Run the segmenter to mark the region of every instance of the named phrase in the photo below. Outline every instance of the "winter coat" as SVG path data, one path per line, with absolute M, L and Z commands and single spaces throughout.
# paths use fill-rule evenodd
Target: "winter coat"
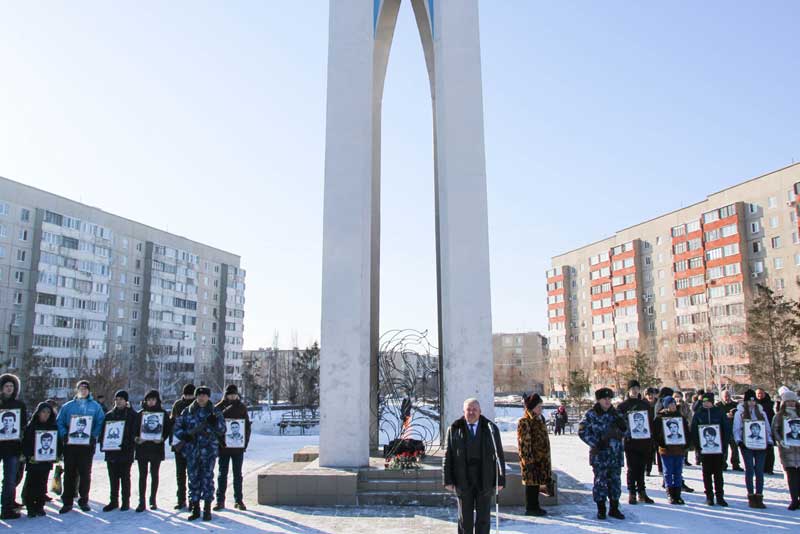
M 743 434 L 745 418 L 744 409 L 744 404 L 740 404 L 737 408 L 733 424 L 733 435 L 735 442 L 745 448 Z M 768 446 L 773 444 L 771 428 L 766 415 L 762 408 L 759 415 L 761 416 L 756 418 L 766 424 L 765 432 Z
M 57 419 L 59 434 L 62 440 L 65 444 L 65 449 L 72 447 L 82 447 L 88 449 L 90 447 L 83 445 L 69 445 L 67 439 L 70 423 L 72 416 L 92 416 L 92 427 L 90 432 L 93 442 L 96 443 L 100 437 L 103 426 L 105 415 L 99 403 L 94 400 L 90 393 L 86 398 L 81 399 L 76 396 L 70 401 L 64 404 L 58 414 Z
M 568 421 L 568 414 L 564 406 L 560 406 L 556 412 L 554 416 L 555 420 L 555 424 L 560 428 L 565 428 Z
M 605 413 L 597 402 L 585 415 L 579 426 L 579 438 L 590 447 L 590 463 L 593 467 L 602 469 L 613 468 L 621 468 L 624 464 L 624 453 L 623 438 L 627 430 L 627 424 L 623 417 L 612 405 Z
M 233 419 L 245 419 L 244 429 L 245 445 L 244 449 L 238 448 L 230 449 L 225 446 L 225 437 L 220 438 L 220 455 L 228 455 L 243 452 L 245 451 L 249 443 L 251 432 L 251 423 L 246 405 L 239 399 L 232 401 L 223 398 L 215 407 L 221 411 L 226 421 Z
M 9 398 L 5 398 L 0 393 L 0 409 L 5 410 L 19 410 L 18 416 L 19 418 L 16 422 L 16 426 L 18 433 L 15 439 L 0 441 L 0 457 L 12 456 L 21 454 L 22 450 L 22 442 L 25 425 L 28 420 L 25 403 L 18 399 L 20 391 L 20 382 L 18 377 L 9 373 L 0 375 L 0 389 L 2 389 L 3 385 L 9 382 L 13 383 L 14 387 L 13 392 Z M 0 433 L 2 429 L 0 426 Z
M 535 486 L 550 485 L 552 480 L 550 444 L 546 425 L 542 417 L 525 410 L 524 416 L 519 419 L 517 427 L 518 448 L 522 478 L 522 484 L 528 486 Z
M 800 446 L 786 446 L 784 434 L 784 420 L 797 418 L 798 414 L 796 409 L 791 409 L 783 406 L 773 420 L 773 428 L 772 433 L 774 442 L 778 444 L 778 449 L 782 467 L 800 468 Z
M 125 421 L 122 442 L 120 450 L 104 452 L 106 462 L 121 462 L 132 463 L 134 459 L 134 452 L 135 448 L 134 443 L 135 431 L 136 413 L 130 406 L 123 409 L 114 408 L 106 413 L 103 425 L 103 430 L 101 434 L 101 443 L 105 435 L 105 426 L 110 421 Z
M 136 452 L 136 459 L 146 461 L 163 461 L 165 458 L 165 442 L 168 441 L 172 431 L 172 424 L 167 412 L 162 407 L 160 398 L 154 407 L 147 407 L 145 399 L 141 404 L 141 411 L 137 412 L 134 427 L 134 441 L 137 441 L 141 433 L 144 414 L 157 413 L 162 413 L 163 415 L 160 435 L 162 440 L 160 442 L 150 441 L 137 442 L 135 446 Z
M 209 402 L 205 407 L 201 407 L 195 400 L 183 411 L 176 421 L 174 432 L 176 439 L 183 443 L 180 453 L 190 462 L 198 460 L 209 462 L 217 458 L 219 451 L 219 439 L 225 432 L 226 428 L 222 412 Z M 213 413 L 216 418 L 214 424 L 206 423 L 207 418 Z M 206 425 L 199 429 L 202 425 Z
M 699 432 L 699 425 L 719 425 L 721 434 L 719 438 L 723 453 L 724 454 L 726 450 L 725 446 L 728 442 L 729 438 L 729 433 L 726 422 L 728 419 L 723 413 L 722 409 L 716 406 L 706 409 L 701 406 L 695 412 L 691 424 L 691 431 L 692 441 L 697 451 L 702 451 L 701 445 L 702 439 Z
M 465 417 L 461 417 L 452 423 L 447 431 L 445 443 L 446 447 L 443 462 L 443 477 L 444 485 L 454 485 L 458 493 L 469 489 L 467 458 L 467 443 L 469 431 Z M 504 453 L 499 433 L 496 425 L 481 415 L 477 424 L 481 450 L 481 462 L 480 466 L 481 482 L 480 492 L 488 492 L 494 490 L 497 473 L 497 462 L 499 458 L 501 470 L 499 474 L 499 485 L 505 486 L 505 466 Z
M 765 391 L 765 395 L 763 399 L 757 399 L 757 402 L 761 407 L 767 417 L 767 421 L 771 424 L 773 419 L 775 415 L 775 410 L 774 403 L 771 399 L 769 395 Z
M 733 418 L 728 418 L 728 413 L 731 411 L 737 411 L 738 403 L 732 400 L 726 403 L 721 401 L 716 403 L 716 407 L 720 408 L 723 415 L 723 420 L 726 427 L 725 431 L 730 441 L 733 437 Z
M 658 446 L 658 451 L 661 456 L 683 456 L 685 452 L 689 447 L 690 439 L 690 426 L 686 419 L 681 415 L 680 411 L 671 412 L 666 409 L 659 411 L 655 419 L 653 429 L 653 434 L 654 440 Z M 685 445 L 675 445 L 673 444 L 667 445 L 663 425 L 664 418 L 681 418 L 682 423 L 682 427 L 681 431 L 684 438 Z
M 635 439 L 631 437 L 630 427 L 626 433 L 624 444 L 626 451 L 644 453 L 651 453 L 653 444 L 652 439 L 652 430 L 654 422 L 654 418 L 653 409 L 650 403 L 640 397 L 636 398 L 629 397 L 617 406 L 617 411 L 627 420 L 628 412 L 646 411 L 648 415 L 648 423 L 651 430 L 651 438 L 641 439 Z
M 49 464 L 51 467 L 54 462 L 35 462 L 35 436 L 37 431 L 51 431 L 54 437 L 52 446 L 56 448 L 57 459 L 61 453 L 61 443 L 59 438 L 55 415 L 51 409 L 49 418 L 44 424 L 38 421 L 39 411 L 50 406 L 43 402 L 38 405 L 25 430 L 22 446 L 22 453 L 27 460 L 27 464 Z
M 192 403 L 194 399 L 186 399 L 182 396 L 176 400 L 171 409 L 170 417 L 172 432 L 170 438 L 174 435 L 175 426 L 177 419 L 188 406 Z M 175 447 L 171 445 L 171 449 L 175 452 Z

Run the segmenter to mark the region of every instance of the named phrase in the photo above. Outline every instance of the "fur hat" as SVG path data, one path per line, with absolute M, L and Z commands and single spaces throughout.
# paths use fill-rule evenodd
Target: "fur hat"
M 524 402 L 525 400 L 525 408 L 530 411 L 536 408 L 542 401 L 541 397 L 536 393 L 532 394 L 532 395 L 525 397 Z
M 604 398 L 613 399 L 614 395 L 613 391 L 609 388 L 604 388 L 599 389 L 595 391 L 595 396 L 598 401 Z
M 204 386 L 200 386 L 195 389 L 195 395 L 197 396 L 202 395 L 211 396 L 211 389 L 207 386 L 202 385 Z

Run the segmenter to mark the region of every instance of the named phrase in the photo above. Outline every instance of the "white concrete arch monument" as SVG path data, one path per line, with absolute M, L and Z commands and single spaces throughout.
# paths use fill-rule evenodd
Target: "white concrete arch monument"
M 324 210 L 321 351 L 321 414 L 320 465 L 328 467 L 358 467 L 368 465 L 370 446 L 376 446 L 377 430 L 372 408 L 377 398 L 377 371 L 379 286 L 381 110 L 386 67 L 401 0 L 330 0 Z M 478 8 L 478 0 L 410 0 L 414 10 L 426 60 L 433 105 L 435 214 L 442 411 L 445 426 L 461 415 L 463 399 L 478 397 L 485 415 L 493 418 L 493 371 L 487 206 Z

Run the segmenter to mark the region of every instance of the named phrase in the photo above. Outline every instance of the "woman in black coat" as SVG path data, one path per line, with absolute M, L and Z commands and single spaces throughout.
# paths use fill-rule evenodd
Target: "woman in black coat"
M 101 433 L 101 448 L 104 452 L 110 484 L 110 494 L 109 503 L 103 508 L 103 512 L 110 512 L 119 506 L 121 511 L 127 511 L 130 507 L 131 483 L 131 467 L 134 460 L 134 445 L 135 425 L 137 414 L 129 405 L 129 395 L 125 390 L 120 390 L 115 393 L 114 402 L 114 408 L 106 413 L 103 429 Z M 116 421 L 124 421 L 121 439 L 118 446 L 112 445 L 113 437 L 107 430 L 110 424 Z M 119 499 L 120 488 L 121 490 L 121 507 Z
M 151 509 L 157 509 L 156 498 L 158 488 L 160 463 L 165 459 L 165 441 L 171 432 L 171 423 L 167 413 L 162 407 L 159 391 L 151 390 L 146 394 L 142 404 L 142 410 L 138 413 L 135 425 L 136 433 L 136 458 L 139 470 L 139 503 L 135 512 L 142 512 L 146 509 L 145 502 L 148 468 L 151 476 L 151 487 L 149 503 Z

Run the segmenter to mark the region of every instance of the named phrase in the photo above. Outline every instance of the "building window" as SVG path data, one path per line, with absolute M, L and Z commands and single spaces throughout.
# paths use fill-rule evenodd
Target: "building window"
M 779 225 L 779 217 L 777 216 L 772 216 L 770 219 L 770 227 L 773 228 L 777 228 Z
M 752 244 L 752 249 L 753 253 L 757 253 L 761 252 L 762 248 L 761 243 L 760 241 L 753 241 Z
M 138 320 L 138 310 L 132 310 L 131 315 L 131 319 L 134 320 Z
M 14 304 L 21 305 L 23 302 L 23 293 L 21 292 L 15 292 L 14 297 Z
M 18 248 L 17 253 L 17 261 L 21 263 L 24 263 L 26 259 L 26 251 Z
M 27 241 L 28 239 L 28 230 L 26 229 L 20 229 L 18 233 L 18 239 L 21 241 Z
M 133 293 L 133 302 L 138 303 L 140 300 L 140 294 L 138 293 Z
M 9 213 L 9 204 L 8 204 L 4 202 L 0 202 L 0 215 L 7 216 Z
M 760 232 L 760 224 L 758 221 L 754 221 L 750 223 L 750 233 L 752 234 L 756 234 Z
M 30 220 L 30 215 L 31 213 L 29 209 L 25 208 L 21 208 L 20 213 L 20 220 L 23 222 L 29 222 Z
M 777 290 L 783 290 L 785 287 L 784 279 L 780 278 L 774 280 L 774 288 Z
M 768 207 L 771 208 L 775 208 L 777 205 L 777 198 L 773 196 L 768 198 Z
M 15 282 L 19 284 L 23 284 L 24 282 L 24 272 L 22 271 L 16 271 L 15 270 L 14 275 Z
M 117 313 L 119 319 L 123 319 L 125 315 L 125 310 L 122 308 L 118 308 Z
M 783 258 L 774 258 L 774 266 L 776 270 L 782 269 L 783 267 L 784 261 L 783 263 Z
M 776 249 L 781 247 L 781 240 L 780 236 L 776 236 L 771 239 L 771 245 L 773 249 Z

